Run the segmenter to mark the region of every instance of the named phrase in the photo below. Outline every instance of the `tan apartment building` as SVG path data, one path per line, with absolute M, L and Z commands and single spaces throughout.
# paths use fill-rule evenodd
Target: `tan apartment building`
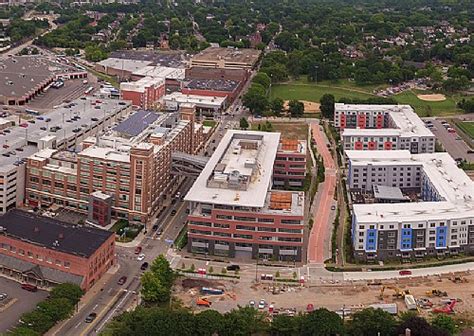
M 146 223 L 150 215 L 161 206 L 174 182 L 171 172 L 171 154 L 175 151 L 191 154 L 199 147 L 204 139 L 201 125 L 195 125 L 193 117 L 183 111 L 182 116 L 176 114 L 160 114 L 148 111 L 138 111 L 113 129 L 99 138 L 88 138 L 83 143 L 83 149 L 78 153 L 48 149 L 43 150 L 29 157 L 26 169 L 26 203 L 31 206 L 43 207 L 55 204 L 80 212 L 89 214 L 89 220 L 99 225 L 107 225 L 111 218 L 124 218 L 134 222 Z

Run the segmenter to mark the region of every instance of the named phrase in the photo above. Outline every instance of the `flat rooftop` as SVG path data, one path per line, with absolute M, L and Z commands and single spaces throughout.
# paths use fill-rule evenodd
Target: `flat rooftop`
M 132 137 L 138 135 L 151 125 L 154 122 L 159 118 L 160 114 L 156 113 L 157 112 L 143 110 L 139 110 L 117 125 L 113 130 L 124 135 Z
M 144 77 L 134 82 L 124 82 L 120 83 L 120 90 L 123 91 L 130 91 L 142 93 L 145 93 L 145 89 L 149 87 L 156 86 L 164 86 L 165 84 L 165 79 L 163 78 L 151 77 L 147 76 L 149 77 Z
M 0 59 L 0 95 L 8 97 L 22 97 L 28 93 L 33 91 L 38 86 L 46 83 L 57 75 L 67 73 L 84 72 L 74 67 L 52 61 L 42 56 L 14 56 Z
M 184 94 L 180 92 L 175 92 L 164 96 L 163 99 L 164 102 L 175 102 L 180 104 L 185 103 L 195 104 L 196 106 L 200 107 L 215 108 L 219 108 L 223 106 L 227 100 L 226 97 L 217 97 L 194 95 L 190 95 Z
M 335 103 L 335 111 L 360 113 L 367 112 L 372 112 L 384 114 L 389 114 L 392 123 L 396 126 L 394 128 L 374 129 L 344 129 L 342 136 L 395 136 L 399 135 L 404 136 L 425 136 L 434 137 L 433 133 L 425 126 L 423 122 L 410 105 L 372 105 Z
M 151 64 L 151 61 L 137 60 L 133 60 L 122 58 L 118 58 L 110 57 L 97 63 L 104 67 L 110 68 L 127 71 L 132 73 L 141 69 Z
M 194 79 L 184 84 L 184 88 L 190 89 L 201 90 L 221 91 L 228 92 L 232 92 L 238 87 L 240 83 L 239 81 L 219 79 Z
M 146 76 L 162 78 L 169 79 L 183 80 L 185 77 L 185 68 L 180 68 L 168 67 L 157 65 L 148 65 L 133 72 L 132 74 L 138 76 Z
M 209 47 L 197 54 L 192 57 L 192 62 L 215 62 L 224 61 L 225 63 L 244 64 L 242 65 L 252 66 L 256 63 L 260 55 L 261 51 L 255 49 L 251 49 L 243 48 L 242 49 L 236 48 Z
M 149 62 L 150 65 L 157 65 L 174 68 L 184 68 L 186 64 L 187 60 L 187 56 L 183 53 L 178 51 L 147 51 L 125 50 L 118 50 L 120 51 L 115 51 L 110 54 L 110 58 L 124 59 Z
M 64 139 L 74 136 L 80 137 L 87 130 L 98 126 L 102 119 L 115 112 L 129 107 L 131 103 L 113 99 L 100 99 L 100 105 L 94 97 L 83 97 L 72 102 L 63 104 L 52 111 L 36 118 L 34 124 L 21 120 L 28 125 L 26 128 L 15 126 L 9 128 L 10 132 L 0 136 L 0 172 L 11 168 L 12 164 L 29 156 L 38 151 L 37 145 L 39 140 L 44 139 L 56 139 L 58 143 Z M 54 133 L 50 129 L 57 126 L 62 128 Z M 75 116 L 80 116 L 78 120 L 70 119 Z M 80 129 L 79 132 L 72 132 L 76 129 Z M 4 156 L 5 153 L 10 153 L 8 157 Z M 44 126 L 47 130 L 41 130 Z M 5 144 L 9 148 L 3 148 Z M 52 120 L 46 122 L 48 118 Z M 95 121 L 91 118 L 98 119 Z
M 400 164 L 409 165 L 414 164 L 421 165 L 424 173 L 443 200 L 439 202 L 426 202 L 389 204 L 391 205 L 381 204 L 354 204 L 353 208 L 358 222 L 368 221 L 389 222 L 395 222 L 404 220 L 423 221 L 438 218 L 462 218 L 474 216 L 474 183 L 464 171 L 458 167 L 456 163 L 448 153 L 412 154 L 405 150 L 395 151 L 347 151 L 346 153 L 351 161 L 351 165 L 357 162 L 350 158 L 359 156 L 359 162 L 365 165 L 371 163 L 375 166 L 382 164 Z M 371 161 L 368 158 L 371 154 L 378 158 Z M 381 154 L 390 155 L 384 159 Z M 362 161 L 360 157 L 364 157 Z
M 74 255 L 88 258 L 115 233 L 90 227 L 75 227 L 69 224 L 47 217 L 39 216 L 35 214 L 14 209 L 0 217 L 0 226 L 5 234 L 10 237 L 43 247 Z
M 185 200 L 194 202 L 263 208 L 266 202 L 267 194 L 270 189 L 273 167 L 280 137 L 279 133 L 233 130 L 229 130 L 225 134 L 212 156 L 186 196 Z

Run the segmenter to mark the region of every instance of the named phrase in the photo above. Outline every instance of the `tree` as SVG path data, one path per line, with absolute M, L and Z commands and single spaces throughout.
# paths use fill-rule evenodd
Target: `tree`
M 164 255 L 160 254 L 152 263 L 150 267 L 150 269 L 156 276 L 160 277 L 161 280 L 166 286 L 171 287 L 175 278 L 175 274 L 173 270 L 172 270 L 168 261 Z
M 108 57 L 108 53 L 97 45 L 90 45 L 85 48 L 85 58 L 90 61 L 95 62 L 101 61 L 102 60 Z
M 302 117 L 304 113 L 304 104 L 301 102 L 297 100 L 291 100 L 288 105 L 289 107 L 288 109 L 292 117 L 297 117 L 295 118 Z
M 249 124 L 246 118 L 244 117 L 243 116 L 240 120 L 240 128 L 245 130 L 248 129 L 249 125 Z
M 28 327 L 38 333 L 43 334 L 47 331 L 54 325 L 55 321 L 51 319 L 51 317 L 37 309 L 30 312 L 26 313 L 21 316 L 21 319 L 23 326 Z
M 225 314 L 223 324 L 220 335 L 247 335 L 260 334 L 266 331 L 269 327 L 267 322 L 266 315 L 260 312 L 253 308 L 249 307 L 242 307 L 244 308 L 235 309 Z
M 62 320 L 70 316 L 74 309 L 74 306 L 70 300 L 66 298 L 52 298 L 39 303 L 38 308 L 41 312 L 47 315 L 53 321 L 57 321 Z
M 276 98 L 274 98 L 270 103 L 270 109 L 273 115 L 277 117 L 279 117 L 281 114 L 284 108 L 284 100 L 278 97 Z
M 325 94 L 321 97 L 320 102 L 320 109 L 322 116 L 329 119 L 333 119 L 334 116 L 335 100 L 334 96 L 331 94 Z
M 263 94 L 257 90 L 251 90 L 249 89 L 244 95 L 242 100 L 244 105 L 245 106 L 249 109 L 251 113 L 255 115 L 255 114 L 260 115 L 265 111 L 268 105 L 268 99 L 265 94 Z
M 456 331 L 456 324 L 453 319 L 449 316 L 443 314 L 439 314 L 431 321 L 431 325 L 436 328 L 440 330 L 444 331 L 448 333 L 448 335 L 454 335 Z
M 222 329 L 224 321 L 224 317 L 218 312 L 214 310 L 205 310 L 195 316 L 193 326 L 194 324 L 194 329 L 195 335 L 203 335 L 201 336 L 218 334 L 221 329 Z
M 156 276 L 153 272 L 149 271 L 143 274 L 141 278 L 141 282 L 142 286 L 141 293 L 143 300 L 149 303 L 154 303 L 165 302 L 169 301 L 170 297 L 170 291 L 158 276 Z
M 271 78 L 264 72 L 258 72 L 254 77 L 252 81 L 261 85 L 266 89 L 268 89 L 271 83 Z
M 83 294 L 83 290 L 77 285 L 69 283 L 65 283 L 58 285 L 53 288 L 50 293 L 50 297 L 51 299 L 60 298 L 65 298 L 69 300 L 73 305 L 77 304 L 81 298 Z
M 398 327 L 396 331 L 396 335 L 403 334 L 407 328 L 411 330 L 411 335 L 416 336 L 446 336 L 450 335 L 445 331 L 432 326 L 423 318 L 416 316 L 406 317 Z
M 352 320 L 349 325 L 348 329 L 350 336 L 370 336 L 387 335 L 391 335 L 395 332 L 396 323 L 395 319 L 388 313 L 380 309 L 367 308 L 354 314 Z
M 302 318 L 301 326 L 300 335 L 305 336 L 316 336 L 339 335 L 344 335 L 344 328 L 341 317 L 334 312 L 332 312 L 324 308 L 322 308 L 309 313 Z
M 278 315 L 273 318 L 271 325 L 271 330 L 273 334 L 280 336 L 295 336 L 300 334 L 301 322 L 304 317 L 296 316 Z

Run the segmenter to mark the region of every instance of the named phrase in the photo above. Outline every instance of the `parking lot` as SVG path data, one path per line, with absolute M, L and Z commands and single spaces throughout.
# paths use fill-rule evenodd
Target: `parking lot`
M 456 133 L 454 128 L 451 134 L 448 130 L 453 127 L 450 123 L 449 125 L 445 122 L 447 126 L 443 126 L 442 120 L 432 120 L 431 122 L 433 126 L 430 128 L 433 133 L 446 150 L 453 158 L 457 158 L 464 159 L 469 162 L 474 162 L 474 153 L 468 153 L 469 147 L 460 136 Z
M 48 292 L 44 291 L 31 292 L 21 289 L 20 284 L 12 280 L 0 277 L 0 293 L 5 293 L 9 296 L 0 302 L 0 333 L 4 333 L 11 327 L 15 326 L 23 313 L 33 310 L 39 302 L 43 300 L 48 296 Z

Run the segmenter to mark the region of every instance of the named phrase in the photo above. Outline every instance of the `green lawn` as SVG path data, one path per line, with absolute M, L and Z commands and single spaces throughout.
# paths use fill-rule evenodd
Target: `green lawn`
M 272 128 L 271 129 L 272 132 L 279 132 L 282 134 L 282 138 L 299 140 L 306 139 L 308 135 L 308 124 L 304 122 L 300 123 L 294 122 L 281 122 L 269 120 Z M 252 122 L 251 127 L 252 130 L 258 130 L 258 126 L 266 123 L 265 121 L 261 121 L 257 122 Z
M 463 112 L 456 106 L 456 102 L 455 98 L 448 96 L 445 101 L 435 102 L 431 102 L 420 100 L 417 96 L 417 94 L 429 94 L 429 92 L 421 92 L 405 91 L 405 92 L 392 96 L 401 104 L 407 104 L 412 106 L 416 111 L 418 115 L 423 116 L 428 116 L 431 112 L 431 116 L 445 116 L 458 114 Z
M 343 80 L 336 82 L 325 81 L 317 84 L 302 79 L 290 83 L 274 84 L 271 89 L 270 98 L 280 97 L 285 100 L 290 100 L 294 99 L 318 102 L 325 93 L 333 94 L 338 101 L 341 97 L 365 99 L 372 97 L 376 97 L 371 93 L 375 88 L 383 87 L 379 85 L 363 86 L 358 86 L 352 81 Z M 426 116 L 430 114 L 433 116 L 447 116 L 462 113 L 461 109 L 457 108 L 456 103 L 463 97 L 457 96 L 449 96 L 445 101 L 439 102 L 429 102 L 418 99 L 417 94 L 428 93 L 431 92 L 420 92 L 406 91 L 392 97 L 397 100 L 400 104 L 406 104 L 411 105 L 420 116 Z
M 291 84 L 273 84 L 271 89 L 270 98 L 274 98 L 279 97 L 285 100 L 293 100 L 291 99 L 304 100 L 318 102 L 323 95 L 327 93 L 333 94 L 337 100 L 343 97 L 366 99 L 374 96 L 368 93 L 352 91 L 348 87 L 347 89 L 340 87 L 331 87 L 330 85 L 320 84 L 315 85 L 313 84 L 293 83 Z
M 211 127 L 211 128 L 215 126 L 216 125 L 216 121 L 212 120 L 204 120 L 203 123 L 204 126 Z
M 474 123 L 473 121 L 469 122 L 461 121 L 460 122 L 456 122 L 456 125 L 460 128 L 461 128 L 463 132 L 473 139 L 474 139 Z

